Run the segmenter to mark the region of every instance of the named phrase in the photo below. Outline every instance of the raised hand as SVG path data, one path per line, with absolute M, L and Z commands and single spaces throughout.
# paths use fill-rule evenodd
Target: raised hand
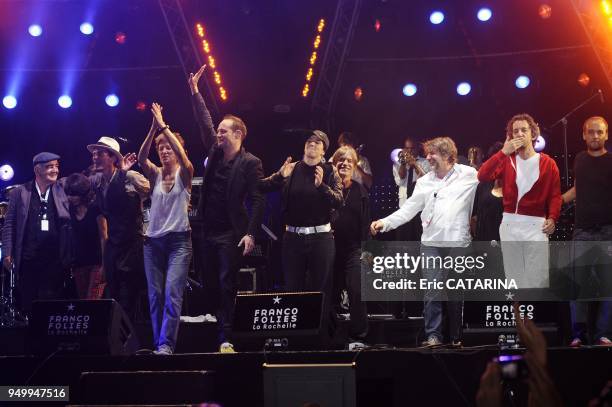
M 206 63 L 195 73 L 196 74 L 190 73 L 188 80 L 188 84 L 193 95 L 199 92 L 198 88 L 198 84 L 199 80 L 203 73 L 206 67 Z
M 287 157 L 286 161 L 283 164 L 279 170 L 279 172 L 283 178 L 286 178 L 290 176 L 296 164 L 295 162 L 292 162 L 292 157 Z
M 317 165 L 315 168 L 314 180 L 315 186 L 316 187 L 318 188 L 321 184 L 323 179 L 324 171 L 323 173 L 323 168 Z
M 152 103 L 151 112 L 155 121 L 160 129 L 166 126 L 166 125 L 163 119 L 162 112 L 162 106 L 157 103 L 153 102 L 155 103 Z
M 524 139 L 519 137 L 520 138 L 513 138 L 511 139 L 508 135 L 502 148 L 502 152 L 506 155 L 509 155 L 513 153 L 520 148 L 524 146 Z
M 477 407 L 497 407 L 502 406 L 502 392 L 503 390 L 501 382 L 501 373 L 498 364 L 494 362 L 489 362 L 480 380 L 480 385 L 476 397 L 476 403 Z
M 121 169 L 127 171 L 137 162 L 137 158 L 136 154 L 132 152 L 125 155 L 121 164 Z

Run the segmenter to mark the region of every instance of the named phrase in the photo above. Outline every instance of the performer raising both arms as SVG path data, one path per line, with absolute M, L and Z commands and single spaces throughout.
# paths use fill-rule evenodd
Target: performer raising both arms
M 147 278 L 149 303 L 155 353 L 165 355 L 172 354 L 176 347 L 184 290 L 192 254 L 191 230 L 188 217 L 188 210 L 191 194 L 191 185 L 194 169 L 184 150 L 184 141 L 180 135 L 171 131 L 164 121 L 160 104 L 153 103 L 151 110 L 153 115 L 153 122 L 138 154 L 138 162 L 152 186 L 150 216 L 144 244 L 144 253 L 145 273 Z M 162 167 L 157 167 L 148 158 L 151 145 L 154 139 L 156 148 Z

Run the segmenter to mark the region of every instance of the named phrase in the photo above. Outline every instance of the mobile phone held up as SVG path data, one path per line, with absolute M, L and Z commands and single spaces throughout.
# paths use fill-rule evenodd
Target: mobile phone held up
M 500 368 L 501 374 L 503 380 L 510 381 L 521 380 L 527 378 L 528 374 L 528 368 L 526 363 L 522 355 L 501 355 L 493 360 L 498 364 Z

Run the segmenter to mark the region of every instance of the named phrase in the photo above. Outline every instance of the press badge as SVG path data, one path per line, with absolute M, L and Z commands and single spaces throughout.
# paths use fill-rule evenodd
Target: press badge
M 41 231 L 49 231 L 49 220 L 45 219 L 42 219 L 41 222 Z

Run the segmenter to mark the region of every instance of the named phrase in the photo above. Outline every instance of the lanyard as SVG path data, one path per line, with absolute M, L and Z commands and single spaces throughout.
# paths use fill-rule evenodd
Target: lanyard
M 36 181 L 33 183 L 35 183 L 36 189 L 38 193 L 40 201 L 44 203 L 46 203 L 48 202 L 49 192 L 50 191 L 52 186 L 49 186 L 46 191 L 43 198 L 43 194 L 42 194 L 38 185 Z

